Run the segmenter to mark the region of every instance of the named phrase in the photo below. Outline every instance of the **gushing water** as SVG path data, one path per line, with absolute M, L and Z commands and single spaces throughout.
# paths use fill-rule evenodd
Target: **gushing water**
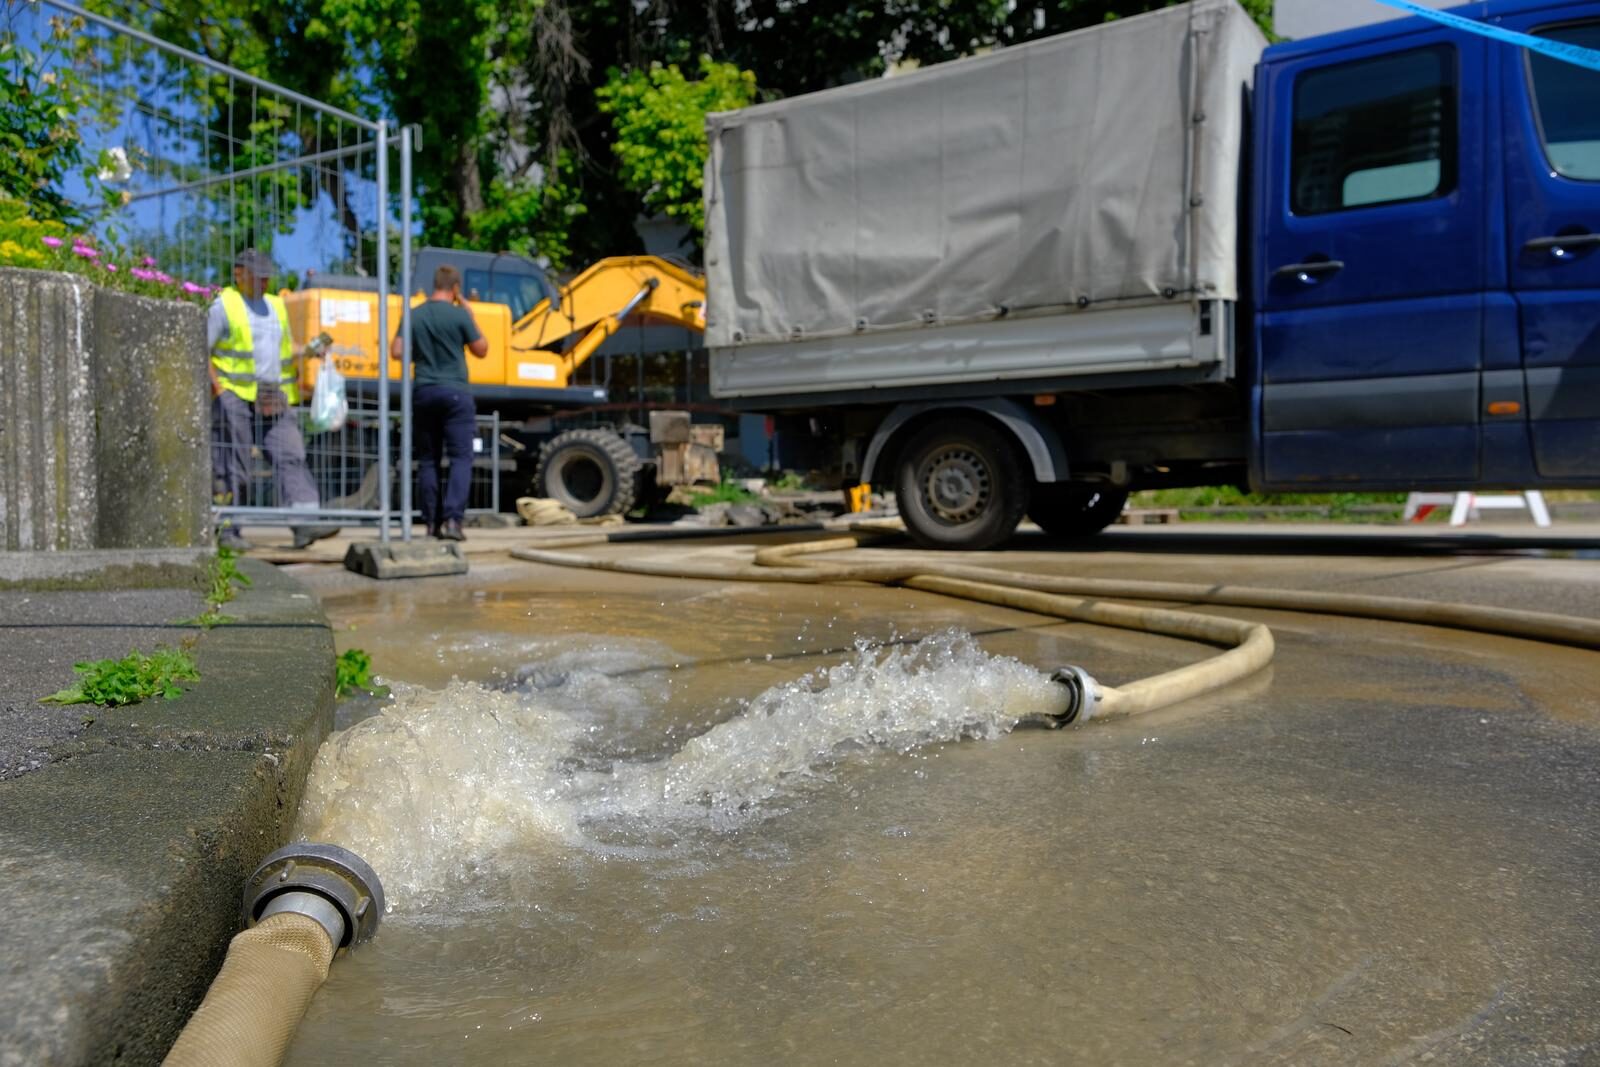
M 1028 717 L 1058 710 L 1061 694 L 1041 673 L 1014 659 L 988 655 L 967 635 L 952 631 L 905 646 L 859 646 L 851 660 L 768 690 L 664 759 L 640 762 L 599 759 L 596 717 L 565 702 L 557 684 L 536 685 L 531 692 L 500 691 L 457 681 L 442 690 L 401 689 L 391 707 L 330 738 L 317 757 L 300 816 L 300 833 L 311 839 L 347 844 L 382 872 L 391 899 L 408 909 L 461 884 L 505 850 L 548 852 L 571 848 L 603 848 L 607 829 L 644 833 L 685 827 L 727 830 L 767 814 L 767 802 L 793 793 L 851 755 L 881 750 L 905 753 L 932 743 L 1000 736 Z M 563 673 L 582 680 L 586 698 L 617 706 L 589 668 L 576 670 L 567 662 Z

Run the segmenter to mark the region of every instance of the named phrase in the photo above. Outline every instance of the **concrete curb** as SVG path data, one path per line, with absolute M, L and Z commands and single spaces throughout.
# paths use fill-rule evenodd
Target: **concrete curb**
M 199 1001 L 237 930 L 242 883 L 264 855 L 286 841 L 315 752 L 333 724 L 335 643 L 318 603 L 298 583 L 263 564 L 243 560 L 241 568 L 254 582 L 224 609 L 236 621 L 201 635 L 193 652 L 202 677 L 177 701 L 150 701 L 119 710 L 93 709 L 94 723 L 39 771 L 0 783 L 0 882 L 10 891 L 0 917 L 0 1019 L 5 1019 L 0 1066 L 159 1062 Z

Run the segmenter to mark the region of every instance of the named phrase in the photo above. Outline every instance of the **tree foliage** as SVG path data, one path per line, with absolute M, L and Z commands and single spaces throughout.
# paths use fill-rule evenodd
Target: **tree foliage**
M 31 42 L 17 29 L 21 5 L 8 4 L 0 34 L 0 195 L 27 202 L 36 219 L 61 222 L 77 222 L 80 209 L 62 194 L 62 181 L 83 164 L 83 148 L 77 124 L 79 114 L 90 106 L 90 92 L 84 76 L 71 61 L 81 48 L 82 19 L 53 16 Z
M 421 126 L 421 146 L 415 161 L 424 241 L 543 255 L 559 268 L 640 249 L 634 221 L 642 214 L 661 214 L 698 225 L 698 163 L 705 151 L 699 119 L 706 109 L 740 106 L 761 95 L 778 98 L 880 76 L 897 61 L 929 64 L 1166 6 L 1174 0 L 754 0 L 540 0 L 522 5 L 487 0 L 187 0 L 85 0 L 96 10 L 340 108 Z M 44 137 L 27 167 L 48 159 L 57 170 L 16 176 L 21 164 L 7 158 L 0 179 L 45 188 L 73 160 L 70 143 L 53 144 L 26 117 L 13 88 L 1 99 L 0 138 L 15 114 L 24 139 Z M 347 193 L 337 176 L 294 191 L 302 200 L 330 195 L 349 224 Z M 294 116 L 256 116 L 258 140 L 294 133 Z M 226 122 L 224 90 L 197 84 L 213 103 L 213 123 Z M 1265 27 L 1272 0 L 1240 0 Z M 27 104 L 38 114 L 52 106 L 35 97 Z
M 755 100 L 757 91 L 755 75 L 732 64 L 715 62 L 708 56 L 699 57 L 699 80 L 690 81 L 676 64 L 653 64 L 649 69 L 624 72 L 613 68 L 596 94 L 600 112 L 611 116 L 615 137 L 611 146 L 620 164 L 624 182 L 641 196 L 645 208 L 689 225 L 696 234 L 704 231 L 704 212 L 701 193 L 708 146 L 704 124 L 708 113 L 742 108 Z

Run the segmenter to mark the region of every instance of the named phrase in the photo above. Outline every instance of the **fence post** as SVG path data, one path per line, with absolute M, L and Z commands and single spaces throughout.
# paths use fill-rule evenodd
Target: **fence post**
M 389 280 L 387 218 L 388 192 L 388 164 L 387 121 L 379 124 L 376 133 L 376 169 L 378 232 L 377 238 L 378 328 L 377 352 L 379 371 L 379 510 L 380 544 L 388 545 L 390 539 L 391 487 L 389 408 L 388 308 Z
M 401 326 L 402 344 L 401 387 L 401 444 L 400 448 L 401 484 L 401 534 L 403 542 L 411 542 L 413 521 L 413 484 L 412 463 L 413 449 L 411 299 L 413 286 L 411 244 L 412 151 L 413 129 L 408 125 L 400 129 L 401 263 Z
M 500 479 L 501 475 L 500 460 L 500 424 L 497 408 L 492 413 L 492 468 L 491 496 L 492 510 L 498 515 L 500 511 Z

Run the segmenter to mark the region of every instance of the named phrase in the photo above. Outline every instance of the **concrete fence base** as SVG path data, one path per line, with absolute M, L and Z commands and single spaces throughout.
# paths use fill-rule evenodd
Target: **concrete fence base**
M 210 422 L 202 308 L 105 290 L 75 275 L 0 267 L 0 550 L 122 549 L 202 546 L 211 540 Z

